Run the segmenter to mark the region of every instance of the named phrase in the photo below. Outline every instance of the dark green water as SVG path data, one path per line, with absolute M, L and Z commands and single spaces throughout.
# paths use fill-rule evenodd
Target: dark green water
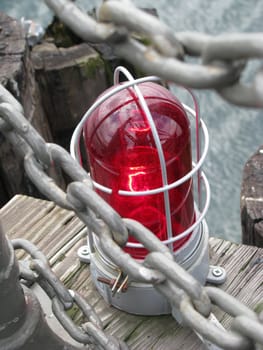
M 247 159 L 263 142 L 263 115 L 262 111 L 241 108 L 230 105 L 213 92 L 209 91 L 197 91 L 202 117 L 208 126 L 210 137 L 210 150 L 204 168 L 210 182 L 212 193 L 211 203 L 207 218 L 210 229 L 211 235 L 225 238 L 234 241 L 239 242 L 241 238 L 240 215 L 240 206 L 239 201 L 242 170 Z M 191 30 L 208 33 L 213 35 L 234 32 L 252 32 L 263 31 L 263 1 L 259 0 L 248 1 L 244 0 L 224 0 L 220 1 L 208 0 L 175 1 L 165 0 L 151 1 L 145 0 L 141 1 L 137 0 L 137 4 L 144 7 L 155 7 L 158 11 L 160 18 L 176 31 L 182 31 Z M 39 21 L 45 26 L 51 18 L 51 14 L 43 2 L 30 0 L 22 0 L 18 2 L 14 0 L 0 0 L 0 10 L 7 12 L 14 17 L 32 19 Z M 90 9 L 101 1 L 77 1 L 78 5 L 85 9 Z M 258 62 L 253 62 L 248 65 L 245 75 L 249 78 L 258 67 Z

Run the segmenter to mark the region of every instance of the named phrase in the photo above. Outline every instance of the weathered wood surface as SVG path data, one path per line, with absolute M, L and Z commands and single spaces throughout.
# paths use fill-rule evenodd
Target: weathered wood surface
M 250 158 L 245 165 L 243 173 L 243 178 L 241 190 L 241 213 L 242 235 L 242 239 L 243 243 L 253 245 L 260 247 L 263 247 L 263 144 Z
M 22 104 L 26 117 L 44 138 L 47 142 L 52 141 L 51 132 L 43 111 L 39 90 L 34 78 L 34 71 L 31 62 L 29 49 L 26 42 L 24 33 L 20 23 L 16 20 L 0 12 L 0 83 L 13 94 L 16 99 Z M 13 197 L 17 193 L 32 193 L 34 187 L 27 181 L 24 171 L 23 160 L 17 156 L 2 134 L 0 134 L 0 186 L 1 194 L 0 205 L 4 204 L 7 200 Z
M 54 42 L 45 41 L 34 47 L 31 56 L 36 73 L 36 78 L 39 84 L 44 107 L 55 141 L 67 149 L 69 148 L 69 141 L 76 126 L 84 114 L 95 100 L 108 86 L 105 63 L 94 49 L 86 43 L 83 43 L 69 47 L 57 47 Z
M 105 90 L 108 84 L 104 62 L 98 53 L 86 43 L 81 44 L 70 47 L 58 47 L 50 40 L 38 45 L 32 50 L 28 47 L 23 29 L 20 22 L 0 12 L 0 83 L 11 92 L 14 96 L 23 106 L 25 116 L 47 142 L 55 142 L 68 149 L 73 130 L 85 112 L 98 95 Z M 0 207 L 17 193 L 27 194 L 42 197 L 28 179 L 25 173 L 22 158 L 18 156 L 0 132 Z
M 20 195 L 17 195 L 0 210 L 1 220 L 5 231 L 10 238 L 23 237 L 28 239 L 38 245 L 48 257 L 54 270 L 57 274 L 69 288 L 77 290 L 92 304 L 102 320 L 106 330 L 111 333 L 126 341 L 130 348 L 138 350 L 152 349 L 165 350 L 169 349 L 192 350 L 202 350 L 202 345 L 197 337 L 191 330 L 180 327 L 174 319 L 170 316 L 147 317 L 130 315 L 115 309 L 104 302 L 95 289 L 91 280 L 88 267 L 78 261 L 77 250 L 83 243 L 86 230 L 82 222 L 71 212 L 57 207 L 54 203 Z M 263 290 L 263 266 L 262 262 L 263 254 L 263 249 L 233 243 L 215 238 L 210 238 L 211 264 L 217 264 L 225 267 L 228 275 L 226 283 L 220 287 L 254 309 L 262 308 Z M 215 308 L 214 313 L 227 329 L 231 323 L 230 316 Z

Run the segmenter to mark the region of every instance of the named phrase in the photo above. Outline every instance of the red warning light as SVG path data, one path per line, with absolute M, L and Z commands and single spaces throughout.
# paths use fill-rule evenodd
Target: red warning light
M 192 177 L 177 187 L 167 190 L 169 202 L 169 216 L 167 221 L 166 201 L 163 190 L 156 193 L 151 190 L 163 188 L 164 184 L 160 158 L 150 123 L 145 112 L 133 87 L 127 87 L 111 96 L 99 105 L 91 114 L 83 126 L 84 140 L 89 160 L 91 177 L 95 183 L 96 191 L 123 217 L 135 219 L 140 222 L 157 235 L 159 239 L 163 241 L 169 239 L 169 220 L 172 236 L 177 236 L 190 227 L 195 222 L 195 215 L 192 184 Z M 138 85 L 150 112 L 159 138 L 164 158 L 167 184 L 171 184 L 188 174 L 192 168 L 191 145 L 190 124 L 186 113 L 181 103 L 172 93 L 160 85 L 150 82 L 145 82 Z M 136 259 L 143 259 L 147 253 L 146 248 L 127 247 L 123 248 Z M 191 233 L 186 236 L 172 243 L 174 252 L 183 245 L 189 238 Z M 135 193 L 140 192 L 136 195 L 124 195 L 123 191 Z M 131 236 L 129 242 L 136 242 Z M 107 191 L 100 188 L 107 188 Z

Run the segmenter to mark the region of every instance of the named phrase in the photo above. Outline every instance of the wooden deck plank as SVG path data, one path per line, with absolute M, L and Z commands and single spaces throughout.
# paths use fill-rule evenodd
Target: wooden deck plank
M 116 309 L 107 304 L 97 292 L 91 278 L 88 266 L 78 261 L 77 254 L 77 249 L 85 243 L 86 227 L 72 212 L 56 207 L 54 203 L 20 195 L 17 195 L 5 206 L 0 211 L 2 224 L 6 233 L 10 238 L 19 237 L 27 238 L 38 245 L 49 258 L 55 272 L 69 288 L 79 291 L 95 309 L 108 332 L 126 341 L 130 348 L 138 350 L 151 349 L 159 349 L 202 350 L 202 345 L 199 339 L 191 330 L 180 327 L 171 315 L 149 317 L 132 315 Z M 224 267 L 227 271 L 228 276 L 226 282 L 220 287 L 254 309 L 262 301 L 263 297 L 263 264 L 258 263 L 263 256 L 263 249 L 241 245 L 215 238 L 210 238 L 210 262 Z M 228 329 L 231 323 L 231 317 L 215 307 L 214 313 Z M 81 316 L 77 315 L 76 320 Z
M 30 197 L 19 195 L 17 195 L 5 206 L 0 210 L 4 230 L 12 239 L 22 237 L 29 240 L 38 246 L 44 253 L 51 260 L 66 244 L 82 231 L 85 226 L 74 214 L 73 212 L 58 207 L 52 202 L 42 200 Z

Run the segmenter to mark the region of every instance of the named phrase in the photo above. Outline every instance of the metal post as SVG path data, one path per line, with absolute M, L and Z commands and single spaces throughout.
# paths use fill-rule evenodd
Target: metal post
M 0 315 L 0 350 L 48 350 L 75 350 L 80 348 L 66 343 L 54 333 L 50 329 L 45 320 L 39 302 L 30 289 L 22 286 L 19 281 L 19 270 L 18 265 L 13 248 L 5 236 L 0 224 Z

